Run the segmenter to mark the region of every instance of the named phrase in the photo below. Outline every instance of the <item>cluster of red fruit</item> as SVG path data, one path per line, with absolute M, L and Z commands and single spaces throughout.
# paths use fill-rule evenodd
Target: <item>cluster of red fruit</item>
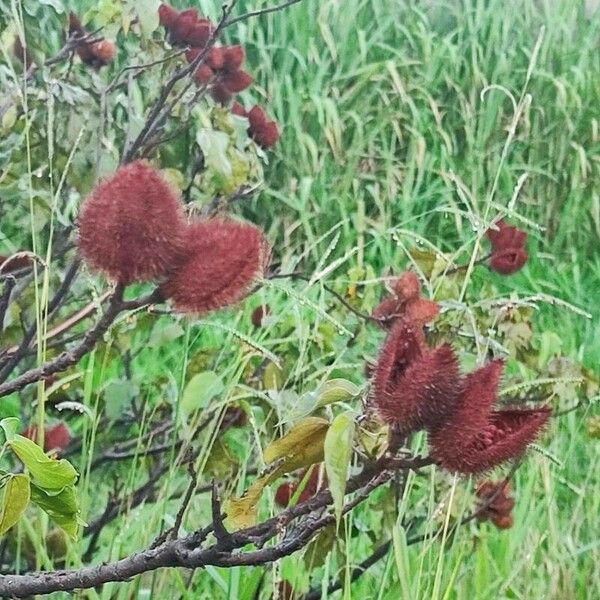
M 491 268 L 501 274 L 506 275 L 512 274 L 520 270 L 524 266 L 527 261 L 528 257 L 525 247 L 527 237 L 527 233 L 513 226 L 508 225 L 504 220 L 500 220 L 496 225 L 498 229 L 489 229 L 486 234 L 492 245 L 492 253 L 490 263 Z
M 201 314 L 237 302 L 249 293 L 256 279 L 264 273 L 270 256 L 270 249 L 261 229 L 253 225 L 224 218 L 187 222 L 181 198 L 157 170 L 145 161 L 136 161 L 119 169 L 115 174 L 98 185 L 84 203 L 79 217 L 79 250 L 91 268 L 102 272 L 110 279 L 121 284 L 127 284 L 139 281 L 159 281 L 162 297 L 171 300 L 177 311 Z
M 419 287 L 416 275 L 405 272 L 396 285 L 397 296 L 406 298 L 407 290 L 410 301 L 398 306 L 398 312 L 373 371 L 372 388 L 372 402 L 383 419 L 395 427 L 399 434 L 404 435 L 424 429 L 428 432 L 432 457 L 447 470 L 468 474 L 486 471 L 521 454 L 536 437 L 549 418 L 550 410 L 546 407 L 531 409 L 514 408 L 494 409 L 497 399 L 497 391 L 503 368 L 503 361 L 496 360 L 465 376 L 460 375 L 457 356 L 449 343 L 431 349 L 427 344 L 423 328 L 423 320 L 412 319 L 407 307 L 418 301 Z M 428 321 L 434 310 L 427 309 Z
M 511 486 L 509 482 L 504 481 L 494 482 L 487 480 L 479 485 L 476 491 L 476 495 L 481 499 L 481 508 L 477 518 L 482 521 L 490 519 L 498 529 L 507 529 L 513 526 L 513 521 L 512 511 L 515 505 L 514 499 L 510 496 Z
M 433 320 L 439 314 L 439 305 L 434 301 L 421 297 L 421 284 L 415 273 L 409 271 L 404 273 L 393 282 L 393 294 L 382 301 L 373 311 L 373 316 L 378 319 L 381 326 L 386 329 L 390 329 L 398 318 L 405 318 L 412 322 L 424 325 Z
M 194 74 L 194 80 L 199 86 L 207 88 L 215 101 L 223 105 L 230 103 L 234 96 L 249 87 L 253 81 L 252 76 L 242 68 L 245 60 L 245 50 L 239 45 L 209 47 L 216 31 L 216 26 L 209 20 L 200 16 L 195 7 L 180 12 L 167 4 L 162 4 L 159 8 L 159 20 L 168 32 L 170 42 L 175 45 L 190 46 L 185 55 L 189 63 L 200 62 Z M 260 146 L 265 149 L 272 147 L 280 137 L 277 122 L 269 119 L 263 109 L 257 105 L 248 112 L 240 103 L 235 102 L 232 107 L 233 114 L 249 119 L 248 135 Z
M 82 41 L 77 44 L 75 49 L 82 62 L 97 69 L 108 64 L 113 61 L 116 55 L 116 45 L 114 41 L 108 40 L 101 40 L 93 42 Z M 68 31 L 70 37 L 84 38 L 88 34 L 77 15 L 69 13 L 69 27 Z

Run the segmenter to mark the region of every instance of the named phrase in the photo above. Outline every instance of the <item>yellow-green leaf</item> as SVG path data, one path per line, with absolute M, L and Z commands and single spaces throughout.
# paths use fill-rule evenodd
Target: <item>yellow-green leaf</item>
M 0 535 L 2 535 L 18 522 L 19 519 L 28 506 L 30 499 L 30 481 L 28 475 L 24 474 L 17 474 L 15 475 L 10 475 L 5 487 L 2 508 L 2 514 L 0 518 Z
M 79 508 L 75 489 L 73 485 L 67 486 L 58 494 L 50 495 L 44 490 L 34 485 L 31 485 L 31 501 L 47 513 L 52 520 L 68 534 L 72 538 L 76 538 L 79 522 Z
M 57 493 L 67 486 L 74 484 L 78 475 L 73 466 L 65 459 L 58 460 L 50 458 L 44 453 L 43 449 L 31 440 L 20 435 L 15 435 L 8 444 L 12 450 L 23 463 L 29 472 L 33 483 L 39 487 L 51 493 Z
M 253 526 L 256 522 L 257 506 L 265 487 L 286 473 L 323 461 L 325 436 L 330 423 L 324 419 L 313 417 L 309 417 L 301 421 L 284 436 L 270 444 L 264 451 L 265 462 L 272 465 L 271 470 L 259 477 L 240 498 L 231 498 L 226 504 L 227 521 L 230 526 L 237 529 Z
M 317 407 L 322 407 L 337 402 L 348 401 L 358 396 L 360 392 L 360 388 L 351 382 L 341 378 L 325 381 L 317 390 L 318 400 Z
M 332 495 L 336 517 L 338 524 L 341 517 L 346 487 L 348 469 L 352 455 L 352 445 L 355 426 L 351 413 L 342 413 L 335 418 L 327 431 L 324 444 L 324 453 L 325 465 L 328 481 L 328 485 Z
M 204 371 L 193 376 L 184 389 L 181 405 L 182 410 L 185 414 L 189 414 L 195 411 L 206 407 L 214 397 L 221 393 L 224 389 L 224 385 L 222 380 L 214 371 Z
M 296 468 L 313 464 L 322 460 L 325 435 L 330 423 L 324 419 L 316 417 L 307 417 L 296 424 L 287 434 L 271 443 L 264 451 L 264 460 L 269 464 L 283 457 L 287 463 L 294 463 L 301 461 Z

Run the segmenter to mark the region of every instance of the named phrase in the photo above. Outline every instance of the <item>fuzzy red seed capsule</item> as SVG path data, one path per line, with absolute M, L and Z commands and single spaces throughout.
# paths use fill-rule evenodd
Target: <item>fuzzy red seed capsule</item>
M 158 12 L 159 20 L 160 25 L 167 28 L 171 28 L 174 24 L 179 14 L 177 10 L 168 4 L 164 3 L 159 6 Z
M 232 100 L 232 95 L 226 87 L 219 83 L 216 83 L 211 90 L 211 95 L 215 101 L 223 105 L 225 105 Z
M 186 236 L 186 255 L 162 287 L 163 295 L 172 300 L 175 310 L 187 313 L 202 314 L 239 301 L 249 293 L 256 279 L 263 274 L 269 260 L 269 248 L 261 230 L 257 226 L 224 219 L 213 219 L 194 223 L 188 228 Z
M 99 64 L 99 66 L 106 65 L 113 61 L 116 55 L 117 48 L 115 42 L 111 40 L 102 40 L 91 45 L 90 48 L 93 55 Z
M 511 514 L 499 514 L 501 515 L 496 515 L 491 518 L 494 525 L 499 529 L 508 529 L 512 527 L 514 523 L 513 518 Z
M 397 296 L 402 300 L 410 300 L 418 298 L 421 292 L 421 284 L 416 274 L 411 271 L 405 271 L 394 283 L 394 290 Z
M 183 251 L 185 235 L 185 222 L 183 214 L 183 205 L 179 197 L 159 172 L 146 161 L 136 161 L 119 169 L 115 174 L 99 184 L 83 204 L 79 220 L 79 248 L 83 257 L 91 268 L 102 272 L 111 280 L 126 284 L 136 281 L 147 281 L 163 277 L 169 272 Z
M 502 275 L 509 275 L 521 270 L 528 260 L 528 255 L 526 251 L 520 247 L 516 249 L 502 250 L 501 251 L 493 252 L 490 263 L 491 268 Z
M 232 104 L 231 112 L 236 115 L 242 117 L 247 118 L 248 115 L 243 105 L 236 101 Z
M 238 45 L 229 46 L 224 49 L 224 55 L 223 68 L 229 71 L 235 71 L 239 69 L 242 65 L 245 59 L 245 52 L 242 46 Z
M 48 452 L 52 450 L 57 451 L 64 451 L 68 446 L 72 438 L 71 433 L 68 427 L 63 421 L 55 425 L 45 428 L 44 435 L 44 449 Z M 36 426 L 30 426 L 23 431 L 22 435 L 27 438 L 33 441 L 37 441 L 37 432 L 38 430 Z
M 206 46 L 214 31 L 214 27 L 210 21 L 206 19 L 198 19 L 188 34 L 187 41 L 191 46 L 202 48 Z
M 199 17 L 197 9 L 192 8 L 183 11 L 177 15 L 177 17 L 169 28 L 170 30 L 171 38 L 174 43 L 189 44 L 189 38 L 195 27 Z
M 248 116 L 249 122 L 251 128 L 255 129 L 263 125 L 267 122 L 267 116 L 263 108 L 257 105 L 248 112 Z
M 265 124 L 253 130 L 251 136 L 256 142 L 260 146 L 264 149 L 269 149 L 279 140 L 279 130 L 277 125 L 274 121 L 270 121 Z
M 225 60 L 225 56 L 224 49 L 220 47 L 213 47 L 209 52 L 207 58 L 207 64 L 214 70 L 219 70 L 223 68 Z
M 225 88 L 232 94 L 238 93 L 248 88 L 253 83 L 253 78 L 246 72 L 240 69 L 240 70 L 225 73 L 221 76 L 220 81 Z
M 194 78 L 195 82 L 199 85 L 206 85 L 213 81 L 215 77 L 215 73 L 207 64 L 203 64 L 195 71 Z

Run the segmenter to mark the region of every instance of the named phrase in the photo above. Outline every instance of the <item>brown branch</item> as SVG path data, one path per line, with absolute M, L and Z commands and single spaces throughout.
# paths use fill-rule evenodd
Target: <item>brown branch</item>
M 75 364 L 96 345 L 99 340 L 109 328 L 124 307 L 123 296 L 124 288 L 123 284 L 118 284 L 110 298 L 109 304 L 104 314 L 94 327 L 88 331 L 80 344 L 72 350 L 63 352 L 56 358 L 39 367 L 31 369 L 19 376 L 7 382 L 0 385 L 0 397 L 6 396 L 46 377 L 55 373 L 62 371 Z
M 229 20 L 225 23 L 224 27 L 228 27 L 235 24 L 248 19 L 283 10 L 289 7 L 302 1 L 303 0 L 289 0 L 283 4 L 276 6 L 257 10 L 249 12 Z
M 279 515 L 256 526 L 227 535 L 229 551 L 223 551 L 219 542 L 202 549 L 202 544 L 215 525 L 180 539 L 167 541 L 154 548 L 150 548 L 112 563 L 68 571 L 40 572 L 23 575 L 6 575 L 0 579 L 0 596 L 16 597 L 94 587 L 113 581 L 123 581 L 137 575 L 163 567 L 181 566 L 191 568 L 211 565 L 224 567 L 265 564 L 286 556 L 305 546 L 320 529 L 336 520 L 333 513 L 322 514 L 323 509 L 331 503 L 331 494 L 325 490 L 308 501 L 285 510 Z M 370 495 L 371 491 L 391 478 L 395 468 L 418 468 L 432 463 L 431 459 L 418 457 L 402 459 L 387 455 L 374 463 L 364 467 L 362 472 L 347 482 L 347 494 L 358 492 L 355 498 L 345 505 L 344 512 L 348 512 Z M 252 541 L 265 541 L 273 537 L 287 525 L 305 514 L 306 519 L 277 544 L 252 551 L 236 551 Z

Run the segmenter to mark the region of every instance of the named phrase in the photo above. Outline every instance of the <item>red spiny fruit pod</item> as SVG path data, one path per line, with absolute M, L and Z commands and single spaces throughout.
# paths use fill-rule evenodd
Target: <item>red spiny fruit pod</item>
M 163 277 L 169 272 L 182 253 L 185 239 L 185 221 L 181 199 L 159 172 L 146 161 L 137 161 L 120 168 L 115 174 L 101 182 L 84 202 L 79 219 L 79 249 L 84 259 L 92 269 L 102 272 L 111 280 L 125 284 L 137 281 L 148 281 Z
M 373 311 L 372 316 L 379 321 L 378 324 L 383 328 L 389 330 L 395 321 L 404 314 L 404 304 L 395 296 L 391 296 L 386 298 L 385 298 L 377 305 Z
M 176 20 L 179 15 L 179 11 L 178 11 L 170 5 L 163 2 L 159 7 L 158 11 L 159 21 L 160 25 L 168 29 L 172 28 Z
M 200 86 L 207 85 L 214 81 L 215 77 L 215 73 L 207 64 L 203 64 L 198 67 L 194 75 L 194 79 L 196 83 Z
M 224 65 L 225 59 L 225 53 L 223 47 L 213 47 L 209 52 L 207 58 L 207 63 L 213 70 L 217 71 L 222 69 Z
M 231 46 L 225 47 L 224 51 L 224 55 L 223 68 L 228 71 L 232 72 L 240 69 L 245 59 L 245 52 L 242 46 L 238 45 Z
M 233 96 L 229 90 L 225 86 L 220 83 L 216 83 L 211 90 L 211 95 L 214 100 L 220 104 L 225 105 L 230 102 Z
M 492 247 L 492 254 L 490 263 L 490 267 L 497 272 L 503 275 L 510 275 L 520 270 L 526 263 L 528 259 L 528 255 L 525 249 L 527 237 L 527 233 L 513 226 L 508 225 L 504 220 L 500 220 L 497 224 L 498 230 L 490 229 L 485 233 L 490 240 Z
M 240 69 L 240 70 L 230 72 L 226 72 L 221 75 L 220 80 L 221 84 L 232 94 L 238 93 L 248 88 L 253 83 L 253 78 L 245 71 Z
M 189 33 L 187 41 L 193 47 L 203 48 L 207 45 L 214 32 L 214 26 L 208 19 L 198 19 Z
M 523 248 L 516 248 L 514 249 L 499 250 L 492 253 L 490 264 L 491 268 L 502 275 L 510 275 L 520 270 L 526 263 L 528 259 L 528 254 Z
M 503 220 L 501 220 L 496 224 L 498 229 L 489 229 L 486 234 L 492 245 L 493 249 L 523 248 L 527 240 L 527 234 L 526 232 L 508 224 Z
M 267 123 L 251 131 L 251 136 L 256 142 L 260 146 L 264 149 L 270 149 L 278 140 L 280 135 L 277 123 L 273 121 L 268 121 Z
M 248 114 L 243 105 L 236 101 L 234 101 L 231 108 L 231 112 L 236 115 L 241 117 L 248 118 Z
M 63 422 L 60 422 L 55 425 L 45 428 L 44 435 L 44 448 L 47 453 L 52 450 L 57 451 L 64 451 L 68 446 L 72 438 L 71 433 L 67 425 Z M 23 436 L 33 441 L 37 441 L 37 436 L 38 428 L 35 426 L 28 426 L 22 433 Z
M 446 344 L 434 350 L 427 350 L 407 366 L 401 378 L 379 400 L 377 404 L 380 414 L 385 421 L 396 425 L 399 431 L 408 433 L 430 427 L 436 427 L 443 423 L 453 411 L 458 400 L 462 385 L 457 358 L 451 347 Z
M 267 123 L 267 117 L 266 113 L 262 107 L 255 105 L 247 114 L 249 120 L 250 128 L 255 129 Z
M 258 278 L 263 275 L 269 260 L 270 251 L 261 229 L 256 226 L 227 219 L 211 219 L 197 222 L 189 226 L 186 236 L 186 255 L 162 287 L 163 294 L 173 302 L 175 310 L 186 313 L 202 314 L 239 301 L 247 295 Z
M 422 326 L 434 320 L 438 315 L 440 311 L 440 305 L 434 301 L 423 298 L 416 298 L 406 302 L 405 309 L 406 318 L 414 322 L 422 325 Z
M 421 291 L 421 284 L 416 274 L 412 271 L 403 272 L 394 283 L 394 291 L 401 300 L 409 300 L 419 298 Z
M 103 66 L 112 62 L 116 55 L 116 50 L 117 50 L 115 42 L 111 40 L 101 40 L 90 45 L 90 49 L 96 61 L 96 66 Z
M 192 33 L 199 18 L 197 9 L 191 8 L 192 9 L 187 9 L 179 13 L 172 24 L 169 28 L 171 41 L 176 44 L 189 44 L 189 38 Z
M 511 528 L 514 524 L 514 520 L 512 514 L 501 514 L 497 515 L 494 515 L 491 519 L 493 523 L 497 528 L 502 530 Z
M 486 472 L 507 461 L 523 454 L 529 444 L 533 442 L 547 423 L 551 410 L 547 408 L 504 410 L 493 412 L 489 409 L 487 417 L 482 424 L 482 419 L 488 399 L 481 401 L 477 391 L 486 397 L 489 393 L 473 385 L 462 395 L 460 407 L 447 423 L 429 432 L 429 439 L 432 457 L 447 470 L 464 474 L 474 474 Z

